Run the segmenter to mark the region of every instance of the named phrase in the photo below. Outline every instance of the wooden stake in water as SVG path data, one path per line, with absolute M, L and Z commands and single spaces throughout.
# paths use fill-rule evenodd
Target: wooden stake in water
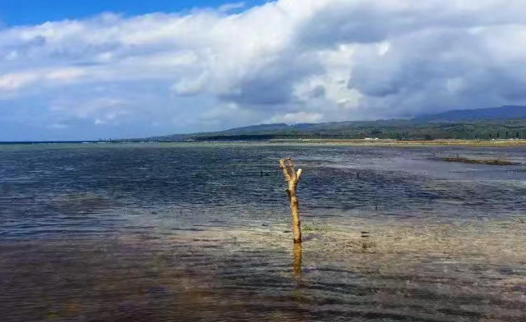
M 296 189 L 302 173 L 302 171 L 300 168 L 296 173 L 295 168 L 293 161 L 289 158 L 285 159 L 280 159 L 280 165 L 282 170 L 286 181 L 288 183 L 288 187 L 286 191 L 290 201 L 290 205 L 292 217 L 292 228 L 294 240 L 294 243 L 302 243 L 301 234 L 301 225 L 299 213 L 299 204 L 296 193 Z

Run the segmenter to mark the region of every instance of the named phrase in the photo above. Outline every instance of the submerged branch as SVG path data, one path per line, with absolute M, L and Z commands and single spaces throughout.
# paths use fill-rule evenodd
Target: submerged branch
M 520 163 L 503 160 L 495 159 L 490 160 L 476 159 L 471 159 L 460 157 L 456 157 L 452 158 L 443 158 L 440 160 L 447 162 L 453 162 L 462 163 L 475 164 L 496 165 L 502 166 L 511 165 L 519 165 Z

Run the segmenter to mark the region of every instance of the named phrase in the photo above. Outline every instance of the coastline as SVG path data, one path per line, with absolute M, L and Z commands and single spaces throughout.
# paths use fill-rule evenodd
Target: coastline
M 294 144 L 304 144 L 337 145 L 360 146 L 429 146 L 462 146 L 485 147 L 498 147 L 521 146 L 526 146 L 526 139 L 514 140 L 467 140 L 453 139 L 433 140 L 429 141 L 423 140 L 401 141 L 397 140 L 386 140 L 380 139 L 376 140 L 358 139 L 302 139 L 292 140 L 285 139 L 281 140 L 270 140 L 269 143 Z
M 125 140 L 108 142 L 100 141 L 80 141 L 76 142 L 72 141 L 40 142 L 0 142 L 0 147 L 43 146 L 52 146 L 59 147 L 72 146 L 95 147 L 144 146 L 199 146 L 222 145 L 244 145 L 248 146 L 271 145 L 313 145 L 326 146 L 379 147 L 405 147 L 448 146 L 481 147 L 505 147 L 526 146 L 526 139 L 494 140 L 470 140 L 454 139 L 424 140 L 410 140 L 406 141 L 387 139 L 273 139 L 269 140 L 222 140 L 200 141 L 131 141 Z

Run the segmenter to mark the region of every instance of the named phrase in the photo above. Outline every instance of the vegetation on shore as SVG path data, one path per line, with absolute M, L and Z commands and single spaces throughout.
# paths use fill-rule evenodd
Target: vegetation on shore
M 362 140 L 367 139 L 374 140 L 419 141 L 453 140 L 491 141 L 526 139 L 526 119 L 509 119 L 507 120 L 488 120 L 443 122 L 408 120 L 389 120 L 345 122 L 314 124 L 280 125 L 264 125 L 218 132 L 189 134 L 185 135 L 173 135 L 141 139 L 138 141 L 175 142 L 194 141 L 198 142 L 205 141 L 258 141 L 281 140 Z

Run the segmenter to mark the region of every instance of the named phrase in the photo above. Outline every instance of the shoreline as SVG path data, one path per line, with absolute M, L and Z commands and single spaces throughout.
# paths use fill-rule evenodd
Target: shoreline
M 526 146 L 526 139 L 512 140 L 472 140 L 452 139 L 434 140 L 430 141 L 422 140 L 401 141 L 397 140 L 381 139 L 376 140 L 358 139 L 300 139 L 294 140 L 285 139 L 281 140 L 271 140 L 267 142 L 272 143 L 285 144 L 289 143 L 308 144 L 333 145 L 366 146 L 472 146 L 477 147 Z
M 334 145 L 360 147 L 397 147 L 454 146 L 477 147 L 507 147 L 526 146 L 526 139 L 498 140 L 474 140 L 452 139 L 444 139 L 428 141 L 426 140 L 412 140 L 404 141 L 388 139 L 273 139 L 269 140 L 224 140 L 202 141 L 118 141 L 109 142 L 99 141 L 81 141 L 75 142 L 71 141 L 43 142 L 0 142 L 0 147 L 41 146 L 79 146 L 90 147 L 129 146 L 166 146 L 173 145 L 186 146 L 197 145 L 201 146 L 218 145 L 250 145 L 254 146 L 263 145 Z

